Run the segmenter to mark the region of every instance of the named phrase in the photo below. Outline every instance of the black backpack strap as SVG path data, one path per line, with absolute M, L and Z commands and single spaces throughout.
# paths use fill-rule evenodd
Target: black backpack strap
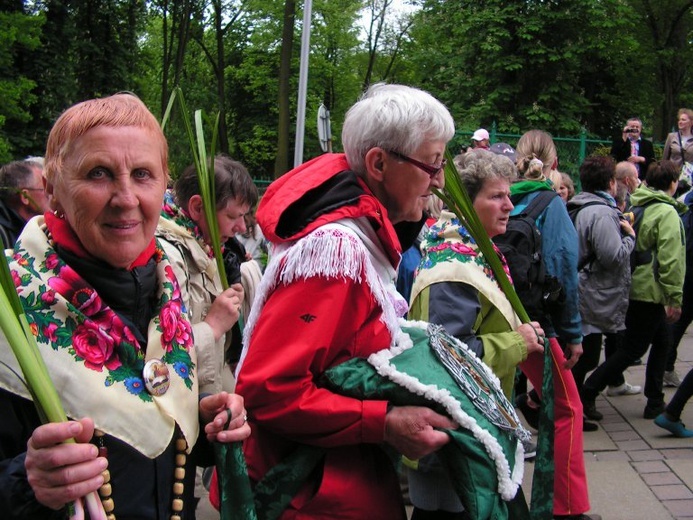
M 574 225 L 578 213 L 583 209 L 590 206 L 597 205 L 602 205 L 609 206 L 605 201 L 598 201 L 594 200 L 585 203 L 581 205 L 576 205 L 571 207 L 571 209 L 567 211 Z
M 651 200 L 640 206 L 635 206 L 631 207 L 631 211 L 634 215 L 634 221 L 632 225 L 633 229 L 637 232 L 639 228 L 646 208 L 653 204 L 663 203 L 660 201 L 655 200 Z
M 605 201 L 598 200 L 593 200 L 580 205 L 576 205 L 572 207 L 568 212 L 573 225 L 575 225 L 577 214 L 583 209 L 589 206 L 600 205 L 609 206 Z M 596 255 L 593 250 L 592 253 L 586 257 L 580 262 L 578 264 L 577 270 L 579 272 L 588 265 L 592 263 L 596 259 Z
M 536 221 L 537 219 L 555 197 L 558 197 L 558 193 L 552 190 L 540 190 L 537 194 L 529 203 L 520 214 L 524 216 L 529 217 Z M 523 196 L 518 199 L 524 198 L 524 194 Z
M 648 249 L 641 251 L 637 251 L 635 246 L 631 254 L 631 273 L 634 272 L 637 266 L 647 264 L 652 261 L 652 249 Z M 630 209 L 634 216 L 632 227 L 636 234 L 636 245 L 637 243 L 637 238 L 644 213 L 647 207 L 653 204 L 663 203 L 656 200 L 651 200 L 641 206 L 634 206 Z

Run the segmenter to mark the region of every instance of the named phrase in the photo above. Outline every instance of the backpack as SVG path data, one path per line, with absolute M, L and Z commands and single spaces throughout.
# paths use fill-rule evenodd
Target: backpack
M 560 282 L 554 277 L 547 275 L 542 253 L 542 240 L 541 233 L 536 224 L 536 220 L 558 194 L 552 190 L 541 190 L 520 213 L 510 216 L 505 233 L 494 237 L 493 241 L 506 258 L 516 291 L 521 302 L 532 320 L 543 322 L 549 317 L 549 311 L 548 304 L 559 301 L 562 294 Z M 513 204 L 517 204 L 525 195 L 521 194 L 511 197 Z
M 599 204 L 602 205 L 608 205 L 602 201 L 593 200 L 580 205 L 576 205 L 571 207 L 568 211 L 569 216 L 574 226 L 575 226 L 577 216 L 580 211 L 585 208 L 590 206 Z M 596 256 L 592 250 L 592 253 L 579 262 L 577 270 L 579 272 L 585 267 L 591 263 L 596 257 Z

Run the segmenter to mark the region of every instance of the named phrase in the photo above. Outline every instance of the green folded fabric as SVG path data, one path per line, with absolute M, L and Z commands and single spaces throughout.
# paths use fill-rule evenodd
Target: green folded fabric
M 451 417 L 461 426 L 454 430 L 445 430 L 452 440 L 439 451 L 441 460 L 461 501 L 471 517 L 480 520 L 530 520 L 530 514 L 520 486 L 524 468 L 522 441 L 531 435 L 521 425 L 513 407 L 502 392 L 497 378 L 463 343 L 446 333 L 442 327 L 422 322 L 402 322 L 402 329 L 393 348 L 374 353 L 368 359 L 354 358 L 326 371 L 318 384 L 341 394 L 360 399 L 386 400 L 395 406 L 426 406 Z M 236 518 L 270 520 L 278 517 L 316 466 L 321 463 L 326 449 L 300 444 L 295 451 L 269 472 L 255 487 L 253 501 L 245 490 L 245 463 L 233 449 L 217 451 L 222 499 L 222 519 Z M 383 444 L 397 465 L 400 457 Z M 232 489 L 236 485 L 241 485 L 241 491 Z
M 498 520 L 531 518 L 519 487 L 523 476 L 524 462 L 521 440 L 531 435 L 521 425 L 513 407 L 502 393 L 498 379 L 465 345 L 445 332 L 442 327 L 422 322 L 406 322 L 396 347 L 373 354 L 368 360 L 355 358 L 327 371 L 323 379 L 324 385 L 342 394 L 361 399 L 383 399 L 396 406 L 415 405 L 426 406 L 451 417 L 461 426 L 455 430 L 446 430 L 453 440 L 441 449 L 439 458 L 446 468 L 452 483 L 465 508 L 473 518 Z

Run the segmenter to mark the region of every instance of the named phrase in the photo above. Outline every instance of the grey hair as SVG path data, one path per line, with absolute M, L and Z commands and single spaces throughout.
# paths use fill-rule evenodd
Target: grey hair
M 419 89 L 403 85 L 378 83 L 371 86 L 357 102 L 347 112 L 341 134 L 342 143 L 349 167 L 360 176 L 365 173 L 365 156 L 370 149 L 378 147 L 388 151 L 396 151 L 406 155 L 413 153 L 426 141 L 442 141 L 447 142 L 454 136 L 454 121 L 446 107 L 429 93 Z
M 33 165 L 38 165 L 42 170 L 44 166 L 44 158 L 41 156 L 27 156 L 24 160 L 32 164 Z
M 510 183 L 515 181 L 517 177 L 517 169 L 514 163 L 508 157 L 484 150 L 477 150 L 464 154 L 463 160 L 456 164 L 459 176 L 469 195 L 473 202 L 476 197 L 487 181 L 499 179 L 506 180 Z

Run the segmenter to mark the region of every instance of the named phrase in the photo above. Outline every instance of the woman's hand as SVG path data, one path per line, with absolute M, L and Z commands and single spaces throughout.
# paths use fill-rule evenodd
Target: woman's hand
M 569 343 L 564 350 L 564 355 L 566 360 L 562 365 L 564 369 L 569 370 L 573 368 L 583 353 L 582 343 Z
M 247 413 L 244 407 L 243 399 L 240 395 L 221 392 L 201 399 L 199 405 L 200 416 L 205 424 L 205 432 L 208 440 L 226 443 L 245 440 L 250 434 L 250 427 L 247 422 Z
M 666 316 L 665 321 L 668 323 L 675 323 L 680 319 L 682 311 L 680 307 L 665 306 L 665 310 Z
M 630 222 L 624 219 L 620 219 L 619 221 L 622 233 L 625 235 L 629 235 L 634 238 L 635 238 L 636 235 L 634 230 Z
M 93 436 L 94 426 L 91 419 L 83 419 L 79 421 L 71 421 L 60 423 L 48 423 L 35 429 L 27 444 L 25 463 L 28 481 L 33 490 L 38 502 L 52 509 L 56 510 L 98 489 L 104 483 L 103 472 L 108 466 L 107 458 L 98 457 L 98 448 L 89 442 Z M 65 444 L 64 441 L 74 438 L 78 443 Z
M 520 325 L 516 330 L 522 337 L 527 348 L 527 354 L 529 355 L 533 353 L 544 353 L 544 347 L 547 341 L 543 330 L 538 322 L 531 322 Z
M 441 428 L 453 430 L 459 427 L 452 419 L 435 412 L 427 407 L 411 406 L 403 406 L 401 407 L 393 407 L 387 414 L 385 420 L 385 433 L 384 440 L 400 453 L 413 460 L 421 458 L 439 449 L 450 441 L 448 434 L 437 429 Z
M 204 320 L 212 329 L 216 341 L 229 331 L 238 320 L 244 296 L 244 292 L 240 282 L 233 285 L 216 297 Z

